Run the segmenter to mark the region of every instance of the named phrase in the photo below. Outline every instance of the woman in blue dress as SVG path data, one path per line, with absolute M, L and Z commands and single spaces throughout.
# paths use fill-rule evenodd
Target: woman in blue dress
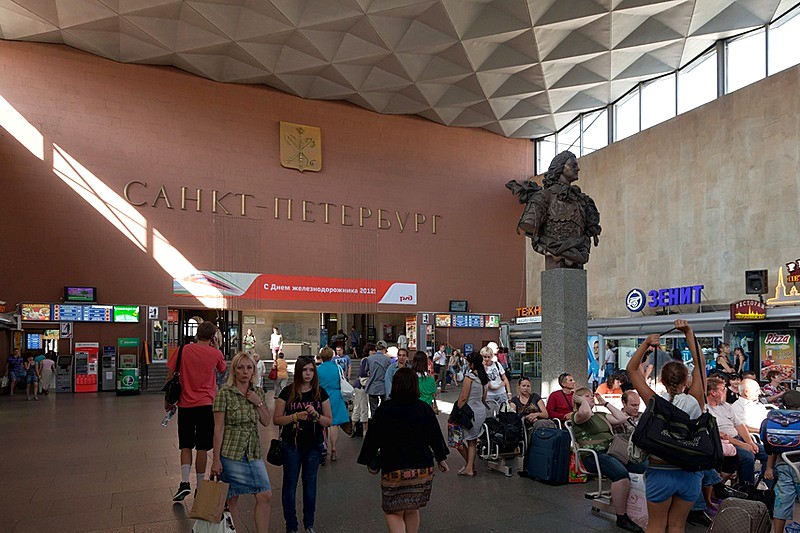
M 339 430 L 338 426 L 342 425 L 350 421 L 349 414 L 341 394 L 340 381 L 340 367 L 332 361 L 334 354 L 333 350 L 329 347 L 325 347 L 320 350 L 320 357 L 323 362 L 317 367 L 320 387 L 326 391 L 329 397 L 332 414 L 332 422 L 331 426 L 326 433 L 326 445 L 330 454 L 330 458 L 332 462 L 337 460 L 336 451 L 336 443 Z

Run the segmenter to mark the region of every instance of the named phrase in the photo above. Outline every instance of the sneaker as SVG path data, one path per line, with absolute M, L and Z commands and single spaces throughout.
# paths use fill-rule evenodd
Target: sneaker
M 690 511 L 690 512 L 687 518 L 687 522 L 697 525 L 707 527 L 711 526 L 712 522 L 708 515 L 707 515 L 705 511 L 698 510 Z
M 636 533 L 643 533 L 642 527 L 640 527 L 629 518 L 627 514 L 622 515 L 617 516 L 616 524 L 619 528 Z
M 188 482 L 181 482 L 177 491 L 172 499 L 175 502 L 183 501 L 191 492 L 190 485 Z
M 306 533 L 315 533 L 315 531 L 312 526 L 311 528 L 306 528 Z

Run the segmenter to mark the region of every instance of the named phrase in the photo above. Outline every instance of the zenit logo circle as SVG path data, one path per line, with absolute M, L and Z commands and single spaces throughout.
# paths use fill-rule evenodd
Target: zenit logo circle
M 629 291 L 626 297 L 626 308 L 631 312 L 639 312 L 645 307 L 646 303 L 646 295 L 641 289 L 635 288 Z

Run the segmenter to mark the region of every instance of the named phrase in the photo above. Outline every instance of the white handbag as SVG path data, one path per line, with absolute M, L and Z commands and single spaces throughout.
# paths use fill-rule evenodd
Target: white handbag
M 340 384 L 340 390 L 343 400 L 348 401 L 354 399 L 355 390 L 353 386 L 348 382 L 344 375 L 343 369 L 339 366 Z

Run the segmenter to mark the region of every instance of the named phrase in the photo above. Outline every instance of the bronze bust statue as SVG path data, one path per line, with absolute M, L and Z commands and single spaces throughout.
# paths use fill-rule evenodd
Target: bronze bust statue
M 569 151 L 564 151 L 554 157 L 543 179 L 541 187 L 533 181 L 529 180 L 521 184 L 513 180 L 505 185 L 526 206 L 519 221 L 517 231 L 521 230 L 530 238 L 533 249 L 546 257 L 545 269 L 562 268 L 571 268 L 582 269 L 584 264 L 588 262 L 592 240 L 597 247 L 601 228 L 599 224 L 599 212 L 592 198 L 582 192 L 577 185 L 572 185 L 578 178 L 579 169 L 577 157 Z

